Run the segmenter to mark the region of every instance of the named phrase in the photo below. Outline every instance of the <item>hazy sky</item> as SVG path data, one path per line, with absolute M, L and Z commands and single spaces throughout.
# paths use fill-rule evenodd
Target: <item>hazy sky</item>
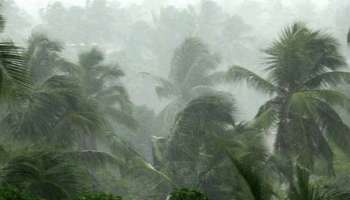
M 82 5 L 87 1 L 85 0 L 15 0 L 19 6 L 28 11 L 32 13 L 37 11 L 41 8 L 45 7 L 49 2 L 58 1 L 65 3 L 67 5 Z M 181 6 L 189 3 L 193 3 L 200 0 L 158 0 L 160 1 L 164 1 L 169 3 L 181 5 Z M 143 0 L 117 0 L 120 2 L 124 4 L 133 3 L 139 3 L 145 1 Z M 318 5 L 323 6 L 330 0 L 308 0 L 310 1 L 317 2 Z M 232 1 L 239 2 L 245 1 L 243 0 L 215 0 L 222 3 L 223 2 L 228 2 Z M 281 0 L 279 1 L 293 3 L 300 1 L 306 1 L 304 0 Z M 258 1 L 262 1 L 268 4 L 270 0 L 256 0 Z M 152 0 L 155 1 L 157 0 Z
M 65 3 L 67 5 L 82 5 L 87 1 L 85 0 L 15 0 L 19 6 L 23 8 L 28 11 L 36 11 L 46 6 L 49 2 L 53 2 L 58 1 Z M 173 3 L 186 4 L 186 2 L 194 2 L 197 0 L 158 0 L 161 1 L 165 1 Z M 120 2 L 124 4 L 131 3 L 139 3 L 144 1 L 142 0 L 117 0 Z

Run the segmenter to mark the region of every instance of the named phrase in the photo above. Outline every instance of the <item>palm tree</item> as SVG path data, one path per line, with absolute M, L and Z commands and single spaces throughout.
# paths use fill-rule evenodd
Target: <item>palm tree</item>
M 59 76 L 58 75 L 50 78 L 42 84 L 35 87 L 29 94 L 20 96 L 13 103 L 8 114 L 1 123 L 5 134 L 16 140 L 21 137 L 21 142 L 29 141 L 30 143 L 34 142 L 37 144 L 52 144 L 54 145 L 76 147 L 83 138 L 93 135 L 102 134 L 104 121 L 95 104 L 87 99 L 83 94 L 81 87 L 77 81 L 65 76 Z M 87 146 L 83 144 L 87 149 Z
M 224 93 L 218 93 L 215 95 L 208 95 L 202 96 L 191 101 L 184 110 L 179 113 L 176 119 L 174 128 L 167 142 L 167 149 L 163 159 L 164 163 L 161 169 L 167 173 L 175 182 L 178 186 L 192 188 L 196 188 L 206 192 L 211 199 L 229 199 L 233 197 L 238 197 L 238 191 L 242 191 L 241 181 L 242 177 L 238 169 L 232 170 L 232 161 L 226 152 L 235 152 L 244 163 L 254 163 L 257 168 L 257 163 L 266 158 L 266 152 L 260 136 L 255 129 L 250 128 L 248 124 L 235 122 L 236 107 L 232 97 Z M 246 199 L 245 195 L 242 199 Z M 268 190 L 263 190 L 262 193 Z
M 59 69 L 64 62 L 64 59 L 59 55 L 63 49 L 63 45 L 59 42 L 51 39 L 46 35 L 41 33 L 32 33 L 28 41 L 28 46 L 24 56 L 26 64 L 30 70 L 32 79 L 35 84 L 40 84 L 50 77 L 54 75 L 55 71 Z
M 333 155 L 330 145 L 328 141 L 332 141 L 346 152 L 350 153 L 349 145 L 347 145 L 350 140 L 349 128 L 344 123 L 338 114 L 334 109 L 334 106 L 344 106 L 349 101 L 347 97 L 340 92 L 331 89 L 331 87 L 343 82 L 350 82 L 350 72 L 337 71 L 345 66 L 345 62 L 338 49 L 339 45 L 335 39 L 329 35 L 321 32 L 311 30 L 301 23 L 296 23 L 285 29 L 283 33 L 278 40 L 273 43 L 265 52 L 267 54 L 265 71 L 269 74 L 267 80 L 244 68 L 237 66 L 232 67 L 227 74 L 227 80 L 235 82 L 245 80 L 247 84 L 271 96 L 271 99 L 261 106 L 255 120 L 255 125 L 264 129 L 271 128 L 276 129 L 275 152 L 288 157 L 299 157 L 299 160 L 303 160 L 305 165 L 312 168 L 315 157 L 319 157 L 326 161 L 329 170 L 333 171 L 332 167 Z
M 128 94 L 120 79 L 124 74 L 119 65 L 109 65 L 104 63 L 104 54 L 99 50 L 94 48 L 79 55 L 79 67 L 77 79 L 81 82 L 85 89 L 85 93 L 88 98 L 96 102 L 99 106 L 100 111 L 105 114 L 106 118 L 123 125 L 131 129 L 137 128 L 137 123 L 132 114 L 132 107 L 133 107 Z
M 184 108 L 184 107 L 190 100 L 203 94 L 207 94 L 214 91 L 209 87 L 213 85 L 212 76 L 213 76 L 211 72 L 217 68 L 219 63 L 219 58 L 215 55 L 209 52 L 208 48 L 199 38 L 187 38 L 175 51 L 171 63 L 171 67 L 168 80 L 145 73 L 146 75 L 150 76 L 160 84 L 155 88 L 157 95 L 161 98 L 171 99 L 171 101 L 163 110 L 159 115 L 162 120 L 163 128 L 162 130 L 167 131 L 169 130 L 175 119 L 176 113 Z

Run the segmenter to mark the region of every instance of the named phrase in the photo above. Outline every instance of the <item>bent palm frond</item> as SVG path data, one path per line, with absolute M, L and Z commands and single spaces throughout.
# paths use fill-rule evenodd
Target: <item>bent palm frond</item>
M 278 88 L 268 81 L 254 73 L 244 68 L 237 66 L 232 66 L 227 73 L 226 78 L 226 80 L 236 82 L 242 81 L 246 81 L 247 84 L 257 90 L 261 91 L 270 95 L 274 94 L 278 92 Z
M 327 87 L 336 86 L 342 83 L 350 83 L 350 72 L 332 71 L 330 72 L 326 72 L 316 76 L 306 81 L 303 85 L 305 85 L 305 87 L 312 89 L 320 87 Z
M 31 82 L 29 76 L 28 70 L 24 64 L 24 59 L 21 52 L 23 50 L 13 45 L 15 44 L 11 42 L 1 42 L 0 45 L 0 95 L 7 92 L 5 90 L 11 88 L 10 84 L 14 84 L 21 87 L 28 90 L 31 86 Z

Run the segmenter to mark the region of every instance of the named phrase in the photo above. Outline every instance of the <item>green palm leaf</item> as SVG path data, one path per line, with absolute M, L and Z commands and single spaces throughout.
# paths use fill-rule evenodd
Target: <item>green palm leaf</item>
M 31 82 L 28 74 L 28 70 L 24 64 L 24 60 L 21 53 L 21 49 L 15 46 L 10 42 L 2 42 L 0 45 L 0 96 L 8 92 L 7 90 L 10 89 L 12 84 L 14 84 L 25 89 L 29 89 L 31 86 Z
M 304 83 L 305 87 L 312 89 L 322 87 L 329 87 L 336 86 L 342 83 L 349 83 L 350 81 L 350 72 L 332 71 L 330 72 L 326 72 L 316 76 L 308 80 Z
M 278 93 L 278 88 L 268 81 L 262 78 L 256 74 L 244 68 L 238 66 L 234 66 L 228 70 L 226 77 L 226 80 L 235 82 L 244 81 L 250 86 L 258 90 L 271 95 L 276 93 L 277 91 Z

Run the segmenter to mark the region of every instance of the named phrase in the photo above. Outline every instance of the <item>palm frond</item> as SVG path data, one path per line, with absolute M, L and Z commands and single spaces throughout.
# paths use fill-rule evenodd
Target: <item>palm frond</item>
M 95 168 L 107 165 L 113 165 L 122 168 L 126 168 L 125 164 L 126 165 L 125 161 L 116 157 L 112 154 L 106 152 L 90 150 L 84 150 L 82 151 L 71 151 L 62 153 L 62 154 L 65 158 L 70 160 L 73 162 L 82 164 L 85 166 Z
M 141 74 L 147 77 L 150 77 L 151 79 L 156 81 L 159 86 L 156 87 L 156 91 L 158 96 L 162 98 L 162 97 L 167 98 L 180 94 L 180 92 L 178 88 L 171 82 L 161 77 L 156 76 L 149 73 L 143 72 Z
M 278 92 L 278 88 L 268 81 L 262 78 L 256 74 L 244 68 L 237 66 L 232 66 L 227 73 L 226 78 L 226 80 L 236 82 L 242 81 L 246 81 L 247 84 L 257 90 L 261 91 L 270 95 L 275 94 Z
M 242 162 L 235 158 L 231 153 L 227 153 L 228 157 L 229 157 L 231 162 L 238 173 L 242 178 L 253 200 L 271 200 L 274 193 L 272 187 L 272 186 L 263 175 L 261 169 L 258 167 L 255 168 L 253 163 L 248 163 Z
M 199 124 L 193 122 L 197 121 L 204 125 L 203 123 L 209 123 L 214 121 L 227 123 L 233 125 L 235 120 L 234 113 L 237 109 L 236 108 L 234 99 L 230 96 L 222 94 L 224 95 L 216 95 L 202 96 L 191 101 L 182 112 L 178 115 L 177 119 L 177 123 L 184 122 L 188 121 L 190 123 Z M 184 123 L 187 124 L 189 123 Z
M 31 89 L 31 79 L 30 81 L 28 70 L 24 64 L 24 59 L 21 53 L 22 50 L 14 45 L 13 43 L 9 42 L 1 42 L 0 45 L 0 95 L 6 93 L 6 89 L 11 89 L 11 84 L 15 84 L 15 85 L 25 89 Z
M 323 100 L 324 101 L 331 105 L 336 106 L 344 107 L 350 103 L 350 99 L 348 96 L 341 92 L 335 90 L 331 90 L 323 89 L 321 90 L 314 90 L 304 91 L 303 93 L 309 97 L 311 97 Z
M 205 85 L 209 86 L 212 82 L 207 79 L 208 78 L 209 70 L 211 70 L 216 69 L 219 63 L 218 62 L 215 57 L 215 56 L 209 54 L 206 56 L 200 57 L 200 58 L 189 67 L 191 67 L 186 74 L 187 75 L 183 78 L 183 82 L 181 82 L 181 87 L 184 88 L 191 88 L 200 85 Z
M 270 128 L 277 124 L 277 123 L 279 119 L 278 112 L 280 107 L 279 103 L 280 103 L 278 98 L 273 98 L 275 99 L 270 100 L 260 107 L 258 112 L 254 119 L 253 123 L 252 121 L 252 126 L 261 129 L 265 129 Z
M 113 120 L 118 123 L 126 126 L 126 127 L 131 129 L 134 130 L 138 127 L 138 123 L 137 122 L 131 114 L 123 111 L 114 107 L 109 107 L 104 110 L 105 114 L 111 118 Z
M 348 144 L 350 141 L 350 128 L 344 122 L 336 111 L 329 105 L 323 102 L 319 102 L 317 109 L 320 114 L 319 113 L 320 119 L 320 124 L 324 129 L 326 135 L 328 139 L 334 142 L 342 151 L 346 153 L 350 153 L 350 149 Z
M 311 77 L 330 70 L 332 71 L 345 66 L 345 60 L 339 51 L 339 43 L 330 35 L 317 31 L 311 30 L 302 23 L 296 23 L 285 29 L 280 38 L 273 43 L 265 52 L 267 54 L 266 63 L 269 66 L 265 69 L 269 72 L 269 77 L 273 82 L 283 88 L 287 87 L 291 89 L 300 87 L 300 85 Z
M 346 200 L 350 199 L 350 194 L 348 191 L 344 191 L 337 188 L 333 185 L 325 186 L 311 183 L 310 173 L 308 170 L 300 166 L 296 166 L 296 180 L 291 184 L 291 188 L 290 192 L 289 197 L 290 200 Z
M 55 199 L 66 198 L 71 199 L 81 191 L 84 187 L 84 180 L 80 173 L 76 170 L 76 166 L 70 164 L 58 153 L 43 151 L 39 151 L 37 152 L 32 152 L 17 156 L 8 162 L 6 166 L 2 170 L 2 183 L 7 184 L 14 185 L 37 196 L 42 198 Z
M 207 85 L 217 85 L 223 83 L 225 83 L 226 78 L 227 74 L 227 72 L 223 71 L 219 71 L 211 73 L 205 77 L 205 81 L 210 83 Z
M 312 89 L 322 87 L 333 87 L 338 85 L 342 83 L 350 83 L 350 72 L 332 71 L 330 72 L 326 72 L 316 76 L 308 80 L 304 83 L 305 87 Z
M 207 47 L 200 39 L 196 38 L 187 38 L 175 51 L 171 63 L 170 75 L 169 76 L 170 80 L 175 83 L 181 85 L 184 81 L 187 76 L 188 72 L 192 69 L 193 65 L 200 60 L 204 56 L 210 55 Z M 205 70 L 204 67 L 203 70 Z

